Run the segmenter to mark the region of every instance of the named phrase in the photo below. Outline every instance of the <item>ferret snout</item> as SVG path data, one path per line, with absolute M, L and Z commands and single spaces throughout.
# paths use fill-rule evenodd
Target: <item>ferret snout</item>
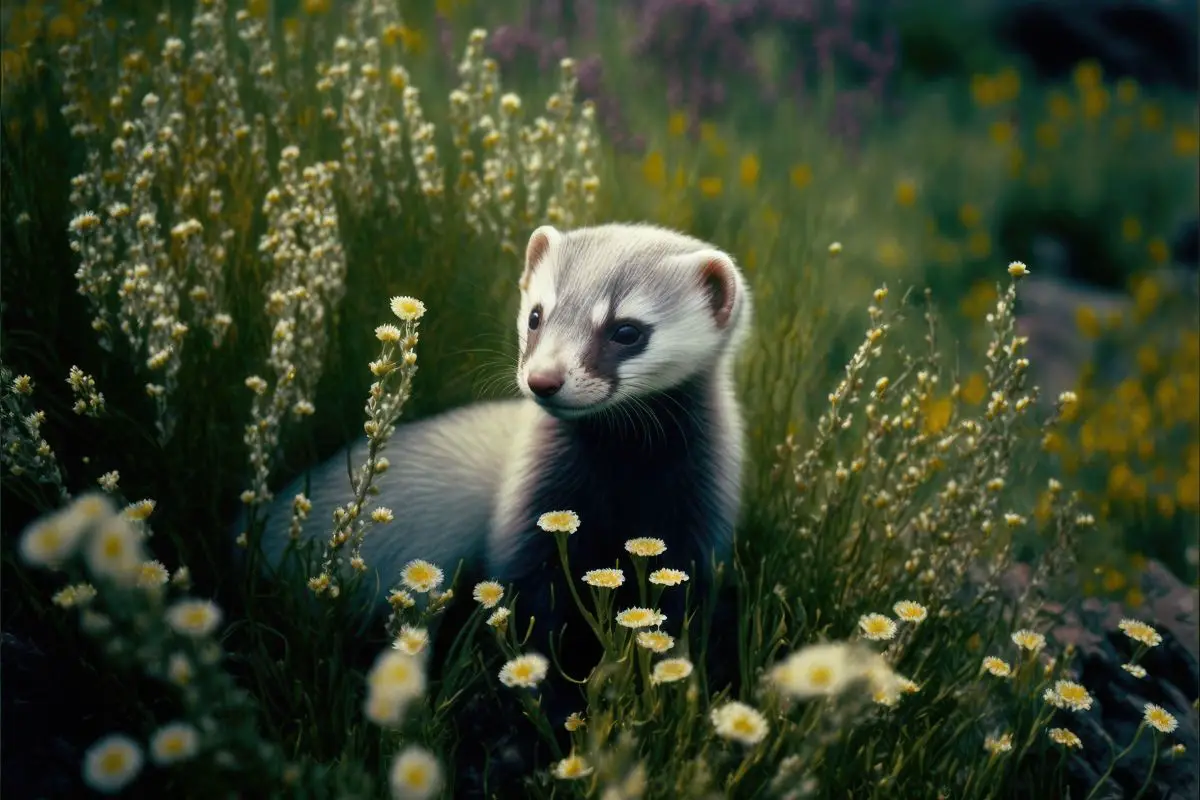
M 561 390 L 565 382 L 565 376 L 561 370 L 543 371 L 530 373 L 526 380 L 529 389 L 537 396 L 541 398 L 549 398 Z

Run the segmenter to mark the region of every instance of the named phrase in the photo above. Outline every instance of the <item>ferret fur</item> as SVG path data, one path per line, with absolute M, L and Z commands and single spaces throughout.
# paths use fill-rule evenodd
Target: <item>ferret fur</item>
M 571 570 L 576 581 L 587 570 L 621 565 L 629 577 L 615 608 L 638 604 L 625 541 L 638 535 L 661 538 L 668 549 L 650 565 L 682 568 L 691 574 L 693 594 L 704 594 L 713 564 L 729 559 L 739 507 L 743 451 L 743 425 L 731 371 L 750 322 L 752 298 L 732 257 L 701 240 L 647 224 L 609 224 L 562 232 L 546 225 L 533 232 L 528 245 L 517 322 L 520 349 L 515 379 L 522 398 L 478 403 L 397 428 L 385 452 L 391 468 L 376 478 L 376 504 L 393 508 L 396 521 L 369 532 L 362 553 L 368 565 L 378 571 L 381 603 L 409 560 L 422 557 L 452 573 L 461 559 L 473 574 L 498 580 L 516 590 L 519 631 L 531 614 L 544 634 L 569 622 L 571 642 L 585 635 L 563 580 L 553 536 L 536 527 L 541 513 L 569 508 L 579 515 L 582 527 L 568 538 Z M 305 531 L 328 536 L 332 511 L 350 496 L 344 451 L 308 473 L 312 509 Z M 292 497 L 303 489 L 303 476 L 279 495 L 268 513 L 262 544 L 268 559 L 278 559 L 287 543 Z M 677 632 L 682 622 L 684 586 L 664 591 L 665 630 Z M 540 398 L 530 387 L 530 375 L 544 382 L 547 375 L 562 385 L 554 395 Z M 615 330 L 623 325 L 633 325 L 641 334 L 632 345 L 614 342 Z M 351 464 L 362 464 L 366 441 L 351 448 Z

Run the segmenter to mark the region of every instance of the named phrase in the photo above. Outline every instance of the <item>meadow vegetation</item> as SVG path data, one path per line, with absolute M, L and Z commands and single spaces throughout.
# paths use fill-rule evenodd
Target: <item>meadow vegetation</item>
M 1200 498 L 1200 322 L 1194 297 L 1167 281 L 1169 225 L 1196 209 L 1197 118 L 1194 102 L 1106 77 L 1088 62 L 1064 86 L 1031 86 L 1018 64 L 888 103 L 884 56 L 849 107 L 842 93 L 857 73 L 816 61 L 801 104 L 750 99 L 733 78 L 722 95 L 671 93 L 670 66 L 625 52 L 631 24 L 618 3 L 565 33 L 561 47 L 528 39 L 529 60 L 505 59 L 500 27 L 520 18 L 520 3 L 302 2 L 286 14 L 263 0 L 167 3 L 159 14 L 74 0 L 8 8 L 2 66 L 3 340 L 0 344 L 4 629 L 49 651 L 71 689 L 47 715 L 71 751 L 68 784 L 108 793 L 165 790 L 190 796 L 427 797 L 485 790 L 502 796 L 691 797 L 1001 797 L 1078 788 L 1079 716 L 1093 713 L 1094 697 L 1050 632 L 1047 605 L 1088 593 L 1125 601 L 1129 674 L 1163 636 L 1141 618 L 1135 578 L 1151 555 L 1192 583 Z M 755 326 L 739 371 L 750 455 L 735 564 L 720 574 L 739 610 L 724 658 L 737 664 L 735 687 L 710 681 L 706 608 L 683 620 L 660 620 L 657 600 L 690 584 L 657 539 L 631 539 L 625 564 L 574 577 L 573 597 L 605 651 L 563 732 L 544 717 L 535 691 L 555 664 L 508 623 L 515 600 L 500 583 L 456 584 L 457 565 L 413 562 L 387 591 L 392 613 L 384 626 L 363 623 L 359 545 L 405 511 L 376 504 L 370 483 L 405 453 L 386 446 L 396 424 L 475 399 L 511 393 L 517 279 L 526 235 L 544 221 L 568 228 L 602 220 L 651 220 L 708 239 L 736 257 L 755 293 Z M 1127 311 L 1107 316 L 1080 304 L 1074 323 L 1096 358 L 1066 390 L 1042 392 L 1019 318 L 1023 291 L 1040 275 L 1033 241 L 1048 225 L 1084 248 L 1098 282 L 1130 295 Z M 346 476 L 345 504 L 331 520 L 309 518 L 306 497 L 292 498 L 294 527 L 327 531 L 317 547 L 296 547 L 278 572 L 258 570 L 258 511 L 282 482 L 364 434 L 373 448 Z M 504 713 L 499 727 L 541 742 L 543 761 L 519 775 L 494 778 L 463 716 Z M 1185 756 L 1171 736 L 1186 710 L 1148 704 L 1133 740 L 1098 743 L 1110 771 L 1140 740 L 1153 739 L 1151 767 Z M 761 35 L 745 45 L 755 65 L 781 76 L 798 40 Z M 570 509 L 547 509 L 539 524 L 562 548 L 589 529 Z M 615 609 L 606 591 L 636 581 L 645 607 Z M 1015 594 L 1005 582 L 1016 562 L 1028 562 L 1031 578 Z M 1082 788 L 1100 796 L 1107 773 Z

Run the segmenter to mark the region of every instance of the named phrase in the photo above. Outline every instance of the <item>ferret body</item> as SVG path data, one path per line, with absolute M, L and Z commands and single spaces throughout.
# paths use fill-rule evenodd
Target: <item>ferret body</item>
M 381 602 L 409 560 L 421 557 L 451 571 L 463 560 L 470 574 L 497 580 L 515 589 L 519 631 L 531 614 L 544 634 L 570 625 L 569 641 L 586 636 L 565 585 L 553 535 L 537 528 L 541 513 L 567 509 L 578 513 L 582 526 L 567 539 L 574 580 L 590 569 L 621 566 L 628 576 L 615 608 L 636 605 L 636 584 L 623 543 L 639 535 L 663 539 L 668 549 L 649 565 L 681 568 L 691 575 L 693 592 L 703 592 L 714 565 L 729 558 L 739 509 L 744 428 L 732 381 L 733 362 L 751 319 L 750 294 L 731 256 L 699 240 L 654 226 L 613 224 L 562 232 L 546 225 L 534 231 L 528 243 L 518 318 L 519 356 L 515 379 L 523 397 L 471 405 L 398 428 L 386 450 L 391 467 L 376 479 L 376 504 L 393 508 L 396 520 L 369 533 L 362 551 L 367 564 L 379 572 Z M 344 452 L 309 473 L 311 511 L 306 529 L 327 536 L 333 509 L 350 497 Z M 267 558 L 277 558 L 287 544 L 292 497 L 304 487 L 299 479 L 270 508 L 262 541 Z M 677 632 L 682 623 L 684 586 L 663 593 L 664 629 Z M 351 463 L 358 466 L 365 455 L 366 442 L 352 448 Z

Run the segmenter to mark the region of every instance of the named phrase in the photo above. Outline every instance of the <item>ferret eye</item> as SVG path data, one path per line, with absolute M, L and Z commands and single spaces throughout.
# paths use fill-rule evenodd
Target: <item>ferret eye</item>
M 625 346 L 636 344 L 642 338 L 642 332 L 635 326 L 628 324 L 620 324 L 613 332 L 610 338 L 614 343 Z
M 542 310 L 540 305 L 534 308 L 530 313 L 528 321 L 528 328 L 531 330 L 536 330 L 540 325 Z

